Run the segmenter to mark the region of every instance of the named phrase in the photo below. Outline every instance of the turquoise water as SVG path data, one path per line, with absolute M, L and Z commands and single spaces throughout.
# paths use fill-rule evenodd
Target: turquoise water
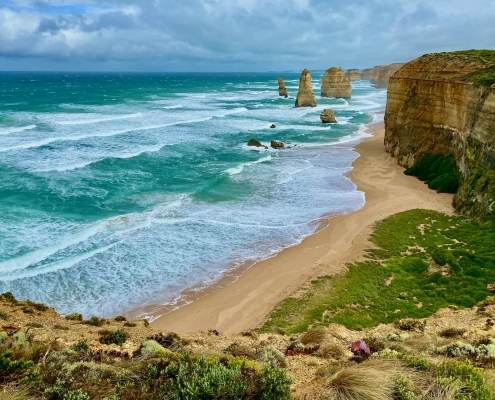
M 105 316 L 120 314 L 139 306 L 175 302 L 184 289 L 211 283 L 238 266 L 272 256 L 285 247 L 294 245 L 316 230 L 324 215 L 347 213 L 362 207 L 365 197 L 346 176 L 357 154 L 351 149 L 364 135 L 364 125 L 373 121 L 373 112 L 384 109 L 386 94 L 364 81 L 354 83 L 352 100 L 318 98 L 318 108 L 293 109 L 298 79 L 298 74 L 283 73 L 290 99 L 279 97 L 277 91 L 277 74 L 130 74 L 0 73 L 0 292 L 11 291 L 17 296 L 47 303 L 60 311 Z M 268 145 L 273 138 L 293 147 L 283 150 L 259 150 L 245 146 L 250 137 Z M 334 110 L 339 123 L 331 126 L 320 124 L 319 113 L 328 106 Z M 319 93 L 320 73 L 313 75 L 315 92 Z M 277 129 L 268 129 L 273 122 Z

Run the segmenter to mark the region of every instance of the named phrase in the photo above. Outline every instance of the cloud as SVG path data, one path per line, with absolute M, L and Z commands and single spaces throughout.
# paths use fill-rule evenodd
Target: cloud
M 92 69 L 207 71 L 233 71 L 296 70 L 304 68 L 323 69 L 333 65 L 362 68 L 375 65 L 408 60 L 428 52 L 470 48 L 493 48 L 495 5 L 493 0 L 473 0 L 468 3 L 460 0 L 438 0 L 431 2 L 396 0 L 349 0 L 345 2 L 334 0 L 183 0 L 179 2 L 168 0 L 139 1 L 135 0 L 4 0 L 0 9 L 0 60 L 5 68 L 26 69 L 27 60 L 39 60 L 36 64 L 48 69 Z

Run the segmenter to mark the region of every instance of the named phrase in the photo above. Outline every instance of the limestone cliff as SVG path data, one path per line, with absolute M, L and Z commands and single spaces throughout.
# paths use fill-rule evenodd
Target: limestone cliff
M 370 75 L 370 80 L 372 84 L 375 84 L 377 81 L 379 76 L 380 70 L 383 67 L 381 66 L 376 66 L 371 70 Z
M 347 78 L 351 81 L 357 81 L 361 80 L 361 74 L 359 70 L 357 69 L 349 69 L 345 74 Z
M 401 68 L 404 64 L 400 63 L 396 63 L 388 65 L 379 67 L 378 68 L 378 75 L 375 82 L 375 87 L 380 88 L 387 88 L 389 83 L 390 77 Z
M 322 79 L 321 93 L 321 97 L 351 98 L 352 92 L 352 87 L 350 82 L 341 68 L 331 67 L 325 73 Z
M 371 80 L 371 77 L 372 69 L 364 69 L 362 73 L 362 79 L 365 80 Z
M 455 206 L 461 212 L 479 219 L 495 213 L 495 51 L 469 51 L 425 55 L 406 64 L 390 78 L 385 117 L 386 132 L 385 137 L 386 150 L 396 157 L 401 165 L 410 167 L 427 154 L 452 154 L 455 158 L 459 169 L 460 187 L 454 199 Z
M 299 90 L 296 98 L 295 107 L 316 107 L 316 101 L 312 86 L 312 81 L 310 71 L 304 68 L 300 77 L 299 84 Z
M 278 78 L 278 86 L 279 96 L 284 96 L 286 99 L 288 96 L 288 92 L 285 86 L 284 80 L 282 78 Z

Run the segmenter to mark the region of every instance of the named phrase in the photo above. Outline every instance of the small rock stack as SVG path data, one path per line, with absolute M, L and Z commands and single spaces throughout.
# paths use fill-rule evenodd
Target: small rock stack
M 312 86 L 312 81 L 310 71 L 304 68 L 300 77 L 299 84 L 299 90 L 296 98 L 295 107 L 316 107 L 316 101 Z
M 279 96 L 284 96 L 286 99 L 288 96 L 288 92 L 285 86 L 284 80 L 282 78 L 278 78 L 278 86 Z

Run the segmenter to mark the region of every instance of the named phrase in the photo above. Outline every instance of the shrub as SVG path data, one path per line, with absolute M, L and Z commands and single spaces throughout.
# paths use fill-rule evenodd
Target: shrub
M 440 333 L 439 331 L 439 336 L 447 338 L 455 338 L 463 335 L 466 331 L 465 329 L 452 328 L 448 328 L 444 330 L 443 329 Z
M 81 389 L 75 391 L 71 391 L 64 395 L 63 400 L 91 400 L 91 397 L 85 392 Z
M 421 321 L 416 319 L 404 319 L 402 320 L 396 321 L 395 325 L 400 329 L 406 331 L 423 331 L 424 329 L 424 322 Z
M 136 323 L 132 322 L 128 322 L 124 323 L 124 326 L 127 327 L 136 327 L 137 325 Z
M 427 182 L 430 189 L 445 193 L 456 193 L 458 189 L 459 185 L 458 170 L 457 165 L 452 155 L 428 155 L 419 160 L 415 165 L 404 172 L 407 175 L 418 177 L 419 180 Z
M 259 356 L 259 360 L 274 367 L 280 367 L 285 368 L 289 365 L 283 353 L 274 347 L 272 346 L 266 346 L 261 350 L 261 354 Z
M 123 322 L 128 320 L 123 316 L 118 316 L 113 319 L 118 322 Z
M 11 303 L 17 303 L 17 301 L 14 296 L 11 292 L 6 292 L 2 294 L 2 297 L 7 301 Z
M 83 321 L 83 317 L 82 314 L 76 313 L 72 313 L 67 315 L 66 314 L 65 319 L 68 320 L 79 321 Z
M 42 303 L 38 303 L 27 300 L 26 302 L 28 306 L 33 307 L 31 308 L 35 309 L 39 311 L 45 311 L 49 309 L 49 307 Z
M 171 353 L 170 351 L 166 349 L 157 342 L 153 340 L 146 340 L 142 345 L 141 350 L 141 354 L 145 359 L 150 358 L 159 357 L 163 357 Z
M 414 392 L 415 391 L 415 387 L 411 379 L 404 375 L 400 374 L 395 379 L 395 385 L 393 395 L 395 400 L 417 400 L 417 397 Z
M 52 327 L 57 330 L 63 330 L 68 331 L 69 329 L 69 327 L 57 324 Z
M 325 381 L 324 386 L 329 389 L 333 389 L 338 399 L 343 400 L 353 400 L 357 399 L 364 400 L 387 400 L 392 398 L 393 390 L 393 382 L 388 371 L 381 370 L 369 367 L 349 367 L 338 372 Z
M 399 334 L 401 333 L 392 333 L 387 335 L 387 339 L 390 341 L 400 342 L 404 342 L 410 339 L 410 335 L 407 333 Z
M 436 353 L 448 356 L 449 357 L 467 357 L 476 355 L 476 348 L 469 344 L 462 342 L 458 341 L 441 347 L 438 347 L 435 351 Z
M 24 313 L 31 314 L 35 313 L 34 312 L 34 308 L 29 306 L 24 306 L 22 309 Z
M 99 327 L 101 327 L 106 321 L 105 319 L 101 319 L 95 316 L 94 316 L 89 319 L 90 320 L 85 320 L 80 323 L 84 324 Z
M 227 351 L 235 357 L 245 357 L 251 359 L 257 359 L 257 355 L 255 350 L 251 347 L 244 345 L 240 345 L 236 343 L 227 348 L 226 351 Z
M 19 331 L 12 336 L 14 345 L 17 346 L 23 346 L 27 344 L 28 342 L 27 338 L 24 332 L 20 331 Z
M 10 358 L 14 354 L 10 351 L 0 353 L 0 379 L 16 373 L 20 373 L 28 369 L 33 365 L 33 361 L 17 360 L 11 360 Z
M 79 352 L 86 351 L 89 347 L 89 346 L 85 341 L 81 341 L 79 342 L 73 346 L 73 350 Z
M 319 327 L 318 328 L 314 328 L 309 330 L 301 335 L 299 339 L 299 341 L 305 345 L 310 344 L 321 344 L 325 339 L 327 333 L 325 328 Z
M 112 331 L 105 331 L 101 332 L 100 343 L 107 344 L 107 345 L 111 344 L 122 345 L 129 338 L 129 334 L 128 333 L 124 331 L 119 329 L 120 330 Z
M 26 326 L 32 328 L 43 328 L 44 326 L 42 324 L 38 323 L 27 323 Z
M 0 345 L 2 345 L 4 340 L 8 338 L 8 334 L 5 332 L 0 332 Z

